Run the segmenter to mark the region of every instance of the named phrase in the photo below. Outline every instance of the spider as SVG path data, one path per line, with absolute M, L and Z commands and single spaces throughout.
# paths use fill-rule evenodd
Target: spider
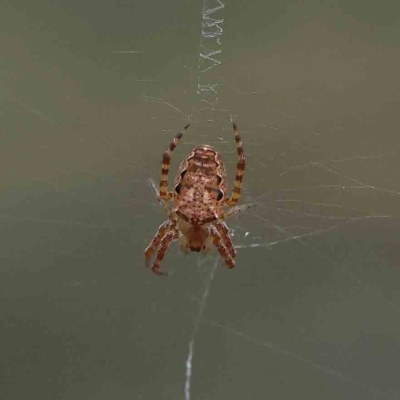
M 227 197 L 226 171 L 220 155 L 211 145 L 202 145 L 194 148 L 183 160 L 176 175 L 174 186 L 174 191 L 168 191 L 168 177 L 171 155 L 182 136 L 183 132 L 178 132 L 163 155 L 161 177 L 158 198 L 162 203 L 168 216 L 167 220 L 161 224 L 145 251 L 145 262 L 148 267 L 155 251 L 157 251 L 151 270 L 156 274 L 163 275 L 166 273 L 160 271 L 160 264 L 163 259 L 167 249 L 172 242 L 179 240 L 180 249 L 184 252 L 199 252 L 206 253 L 214 244 L 228 268 L 233 268 L 235 264 L 236 251 L 229 235 L 229 230 L 224 220 L 229 216 L 243 210 L 246 206 L 236 206 L 240 197 L 242 180 L 245 167 L 245 158 L 237 126 L 233 122 L 233 131 L 235 139 L 238 158 L 234 186 L 231 196 Z M 167 202 L 173 199 L 174 206 L 172 210 L 168 208 Z M 223 211 L 225 206 L 232 207 L 227 212 Z M 186 131 L 190 124 L 186 124 L 183 131 Z

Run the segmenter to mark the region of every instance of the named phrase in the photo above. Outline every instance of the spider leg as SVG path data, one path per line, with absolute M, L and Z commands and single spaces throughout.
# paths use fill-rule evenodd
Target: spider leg
M 237 126 L 234 122 L 233 124 L 233 132 L 235 136 L 236 146 L 237 151 L 238 159 L 236 170 L 236 174 L 234 184 L 234 188 L 233 188 L 231 197 L 226 200 L 226 204 L 230 206 L 236 205 L 240 197 L 242 181 L 245 168 L 245 158 L 241 138 L 240 138 Z
M 150 178 L 149 182 L 156 194 L 157 199 L 161 204 L 164 210 L 170 219 L 171 215 L 172 217 L 172 212 L 168 206 L 167 201 L 161 198 L 159 192 L 158 188 L 156 186 L 155 182 L 151 179 Z
M 172 153 L 183 134 L 182 132 L 178 132 L 170 144 L 168 149 L 163 153 L 162 168 L 160 184 L 159 193 L 160 198 L 166 200 L 170 200 L 173 196 L 173 192 L 168 192 L 168 177 L 171 155 Z M 184 131 L 188 128 L 190 124 L 184 125 Z
M 145 263 L 146 267 L 148 267 L 152 256 L 155 251 L 159 245 L 161 243 L 160 242 L 167 232 L 174 228 L 174 224 L 171 220 L 167 220 L 161 224 L 153 238 L 150 243 L 145 250 Z
M 235 267 L 235 263 L 234 260 L 229 253 L 229 252 L 222 242 L 221 237 L 217 229 L 214 225 L 210 225 L 207 227 L 208 231 L 213 239 L 213 242 L 222 258 L 223 258 L 228 268 L 231 269 Z
M 234 259 L 235 258 L 237 253 L 233 245 L 229 234 L 229 230 L 225 222 L 218 220 L 213 223 L 213 224 L 216 228 L 224 245 L 232 259 Z
M 151 269 L 155 274 L 160 275 L 167 275 L 167 273 L 162 272 L 159 270 L 161 261 L 164 257 L 166 251 L 169 246 L 174 240 L 178 239 L 179 234 L 177 230 L 174 228 L 165 233 L 160 242 L 160 246 L 157 253 L 156 258 Z

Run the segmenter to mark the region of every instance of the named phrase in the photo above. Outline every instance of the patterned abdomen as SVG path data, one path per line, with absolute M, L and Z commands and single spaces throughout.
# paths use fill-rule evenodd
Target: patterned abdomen
M 191 152 L 183 161 L 178 171 L 175 181 L 174 202 L 176 211 L 179 216 L 193 225 L 201 225 L 213 221 L 218 218 L 222 202 L 226 195 L 226 172 L 222 161 L 216 150 L 212 146 L 206 145 L 194 148 Z

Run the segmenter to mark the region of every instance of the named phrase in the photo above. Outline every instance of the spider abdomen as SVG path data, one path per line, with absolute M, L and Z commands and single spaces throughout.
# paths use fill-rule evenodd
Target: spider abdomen
M 177 214 L 183 219 L 192 224 L 201 225 L 211 222 L 218 218 L 218 214 L 221 208 L 221 205 L 226 193 L 226 174 L 224 165 L 218 152 L 212 146 L 204 145 L 193 149 L 183 161 L 180 166 L 175 181 L 174 201 Z

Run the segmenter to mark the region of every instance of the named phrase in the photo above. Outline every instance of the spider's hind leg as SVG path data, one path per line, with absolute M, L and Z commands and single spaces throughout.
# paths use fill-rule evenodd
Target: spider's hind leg
M 182 132 L 178 132 L 163 155 L 162 165 L 162 169 L 160 182 L 159 195 L 161 199 L 168 200 L 172 199 L 174 193 L 168 190 L 168 176 L 170 164 L 171 156 L 172 153 L 183 134 Z M 190 124 L 184 125 L 184 131 L 188 128 Z
M 167 203 L 167 200 L 161 198 L 159 192 L 158 188 L 156 186 L 155 182 L 151 179 L 150 178 L 149 182 L 153 189 L 154 189 L 157 199 L 161 204 L 164 210 L 171 220 L 172 212 Z
M 230 206 L 235 206 L 239 200 L 241 193 L 241 188 L 243 176 L 245 168 L 245 157 L 242 142 L 238 130 L 237 125 L 233 122 L 233 131 L 235 138 L 238 160 L 236 170 L 236 174 L 234 184 L 234 188 L 233 188 L 231 197 L 226 200 L 226 204 Z

